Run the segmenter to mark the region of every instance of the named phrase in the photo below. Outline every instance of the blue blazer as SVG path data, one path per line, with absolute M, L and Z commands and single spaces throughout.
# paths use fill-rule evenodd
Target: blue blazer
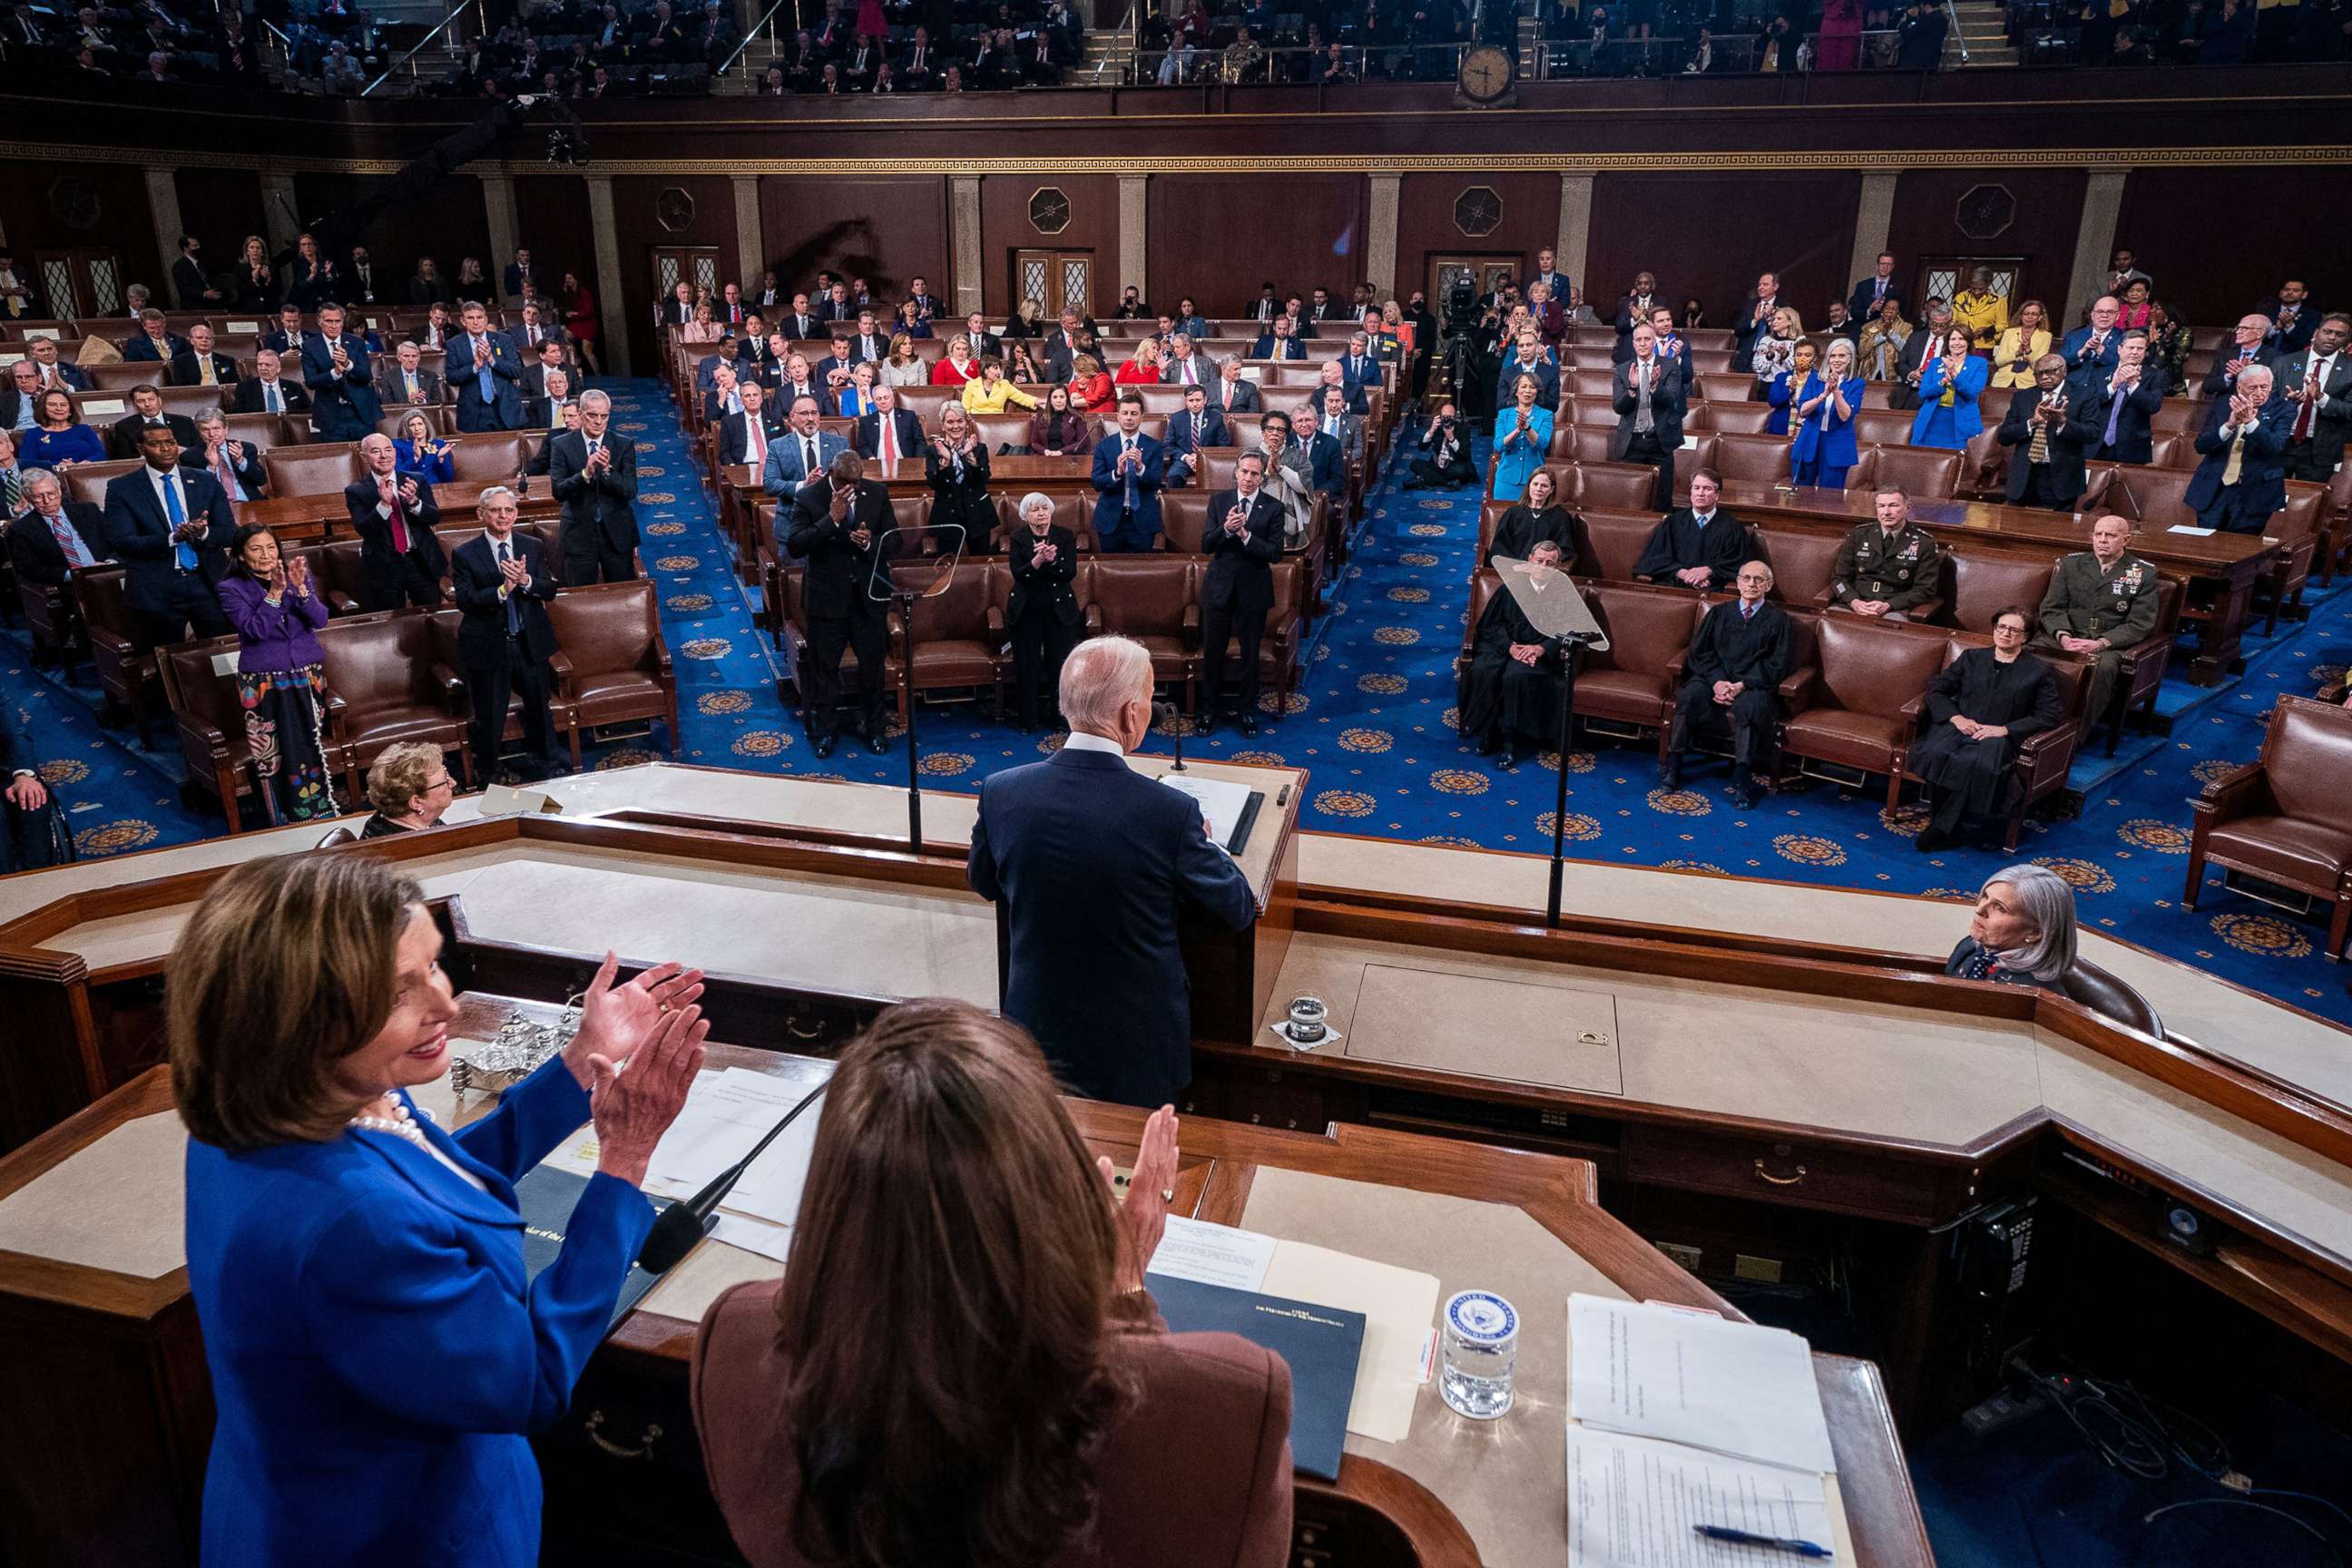
M 398 474 L 418 478 L 420 485 L 449 483 L 454 480 L 454 454 L 446 449 L 427 457 L 419 458 L 415 443 L 404 437 L 393 437 L 396 457 L 395 469 Z M 446 448 L 448 443 L 435 437 Z
M 762 477 L 762 489 L 770 495 L 789 501 L 806 479 L 813 477 L 805 472 L 802 442 L 798 433 L 787 429 L 782 436 L 771 436 Z M 835 458 L 848 448 L 846 440 L 835 432 L 821 429 L 816 437 L 821 468 L 828 468 Z M 911 449 L 919 453 L 919 447 Z
M 2266 518 L 2284 506 L 2285 450 L 2298 405 L 2275 394 L 2261 411 L 2255 429 L 2246 437 L 2241 457 L 2238 518 Z M 2202 457 L 2183 496 L 2183 503 L 2200 514 L 2200 523 L 2210 528 L 2221 525 L 2217 508 L 2223 498 L 2222 476 L 2227 468 L 2230 442 L 2219 434 L 2229 415 L 2228 399 L 2210 403 L 2195 444 Z
M 2068 380 L 2089 374 L 2095 366 L 2098 374 L 2104 377 L 2112 374 L 2119 360 L 2118 346 L 2125 331 L 2119 326 L 2108 331 L 2098 353 L 2088 353 L 2093 329 L 2087 324 L 2075 329 L 2066 336 L 2060 350 L 2067 363 Z
M 1979 398 L 1990 376 L 1990 362 L 1970 353 L 1950 384 L 1956 398 L 1951 410 L 1956 446 L 1963 446 L 1983 428 Z M 1910 437 L 1913 444 L 1920 444 L 1940 407 L 1938 400 L 1947 384 L 1941 357 L 1926 359 L 1918 392 L 1919 403 Z
M 1546 461 L 1554 429 L 1553 412 L 1538 405 L 1529 411 L 1529 439 L 1507 448 L 1504 442 L 1517 437 L 1517 404 L 1505 407 L 1496 416 L 1494 433 L 1495 458 L 1494 500 L 1517 500 L 1523 498 L 1528 479 Z
M 1098 494 L 1092 521 L 1098 539 L 1118 533 L 1126 482 L 1115 473 L 1124 437 L 1113 421 L 1098 439 L 1093 450 L 1090 480 Z M 1147 538 L 1161 530 L 1160 488 L 1164 478 L 1164 454 L 1162 443 L 1139 432 L 1135 438 L 1142 458 L 1139 472 L 1134 477 L 1136 525 Z
M 365 342 L 347 331 L 342 336 L 350 369 L 340 378 L 334 371 L 328 340 L 318 332 L 304 333 L 300 357 L 303 382 L 312 394 L 312 420 L 320 442 L 357 441 L 374 432 L 383 416 L 380 400 L 373 389 Z
M 527 423 L 520 384 L 523 372 L 520 354 L 509 336 L 494 330 L 484 334 L 491 348 L 491 362 L 487 373 L 479 371 L 475 363 L 470 336 L 461 330 L 447 335 L 443 378 L 452 390 L 458 430 L 465 433 L 520 429 Z M 491 375 L 492 396 L 488 403 L 483 400 L 480 381 L 483 373 Z
M 1260 360 L 1303 360 L 1307 357 L 1303 341 L 1295 334 L 1287 339 L 1279 339 L 1270 330 L 1257 337 L 1247 358 Z
M 1003 1011 L 1033 1032 L 1071 1093 L 1146 1108 L 1173 1102 L 1192 1077 L 1189 985 L 1181 949 L 1178 910 L 1191 905 L 1223 929 L 1244 930 L 1257 917 L 1257 904 L 1240 869 L 1205 835 L 1202 812 L 1191 798 L 1132 770 L 1109 752 L 1065 750 L 1045 762 L 1007 770 L 982 782 L 968 860 L 969 885 L 1000 908 L 1008 941 Z
M 1823 468 L 1853 468 L 1859 460 L 1853 417 L 1860 412 L 1864 384 L 1859 377 L 1849 377 L 1844 384 L 1850 390 L 1849 416 L 1840 420 L 1832 402 L 1828 399 L 1800 421 L 1791 456 L 1795 465 L 1813 460 L 1817 454 Z M 1803 384 L 1795 391 L 1789 402 L 1793 408 L 1824 391 L 1825 379 L 1817 373 L 1809 373 Z
M 484 1183 L 478 1193 L 424 1152 L 390 1134 L 353 1130 L 323 1142 L 293 1142 L 236 1153 L 191 1141 L 186 1156 L 185 1227 L 189 1278 L 218 1409 L 202 1510 L 201 1560 L 210 1568 L 314 1564 L 535 1568 L 542 1491 L 526 1434 L 557 1420 L 606 1327 L 621 1285 L 655 1214 L 638 1189 L 607 1175 L 593 1176 L 573 1211 L 559 1259 L 529 1283 L 512 1184 L 588 1118 L 588 1097 L 559 1059 L 509 1091 L 499 1110 L 452 1136 L 419 1117 L 430 1142 Z
M 1318 430 L 1307 451 L 1311 480 L 1314 489 L 1337 497 L 1344 489 L 1348 471 L 1345 453 L 1339 443 L 1324 431 Z

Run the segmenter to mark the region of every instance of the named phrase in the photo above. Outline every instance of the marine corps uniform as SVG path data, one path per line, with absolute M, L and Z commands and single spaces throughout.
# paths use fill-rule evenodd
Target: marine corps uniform
M 2096 656 L 2084 710 L 2089 723 L 2097 723 L 2105 715 L 2122 661 L 2120 652 L 2146 639 L 2156 628 L 2158 612 L 2158 574 L 2151 564 L 2126 551 L 2111 569 L 2103 569 L 2093 552 L 2081 552 L 2060 560 L 2039 611 L 2040 632 L 2030 646 L 2035 650 L 2062 651 L 2061 635 L 2104 639 L 2110 646 Z
M 1920 525 L 1906 520 L 1901 531 L 1889 538 L 1876 520 L 1857 526 L 1842 544 L 1832 572 L 1832 604 L 1843 607 L 1857 601 L 1885 602 L 1889 605 L 1885 619 L 1908 620 L 1908 613 L 1935 596 L 1941 584 L 1941 549 L 1935 538 Z

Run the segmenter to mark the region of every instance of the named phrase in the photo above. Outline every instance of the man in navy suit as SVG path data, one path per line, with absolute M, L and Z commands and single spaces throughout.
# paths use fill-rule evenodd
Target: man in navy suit
M 320 331 L 302 339 L 301 356 L 304 381 L 313 395 L 313 424 L 321 442 L 357 441 L 373 432 L 383 416 L 373 387 L 365 343 L 343 332 L 344 313 L 339 305 L 322 305 L 316 315 Z
M 236 527 L 226 495 L 208 474 L 178 467 L 179 442 L 168 427 L 158 426 L 143 431 L 141 468 L 109 480 L 105 494 L 103 530 L 108 543 L 127 566 L 126 597 L 147 643 L 156 646 L 179 641 L 191 626 L 199 637 L 227 635 L 231 630 L 215 590 L 229 568 L 228 551 Z
M 2279 293 L 2258 309 L 2269 322 L 2264 347 L 2273 355 L 2285 356 L 2300 353 L 2310 344 L 2322 318 L 2308 298 L 2306 285 L 2297 279 L 2283 281 Z
M 874 410 L 861 416 L 857 425 L 857 449 L 861 457 L 890 463 L 919 458 L 927 447 L 920 417 L 911 410 L 898 406 L 898 389 L 886 384 L 874 388 Z
M 478 302 L 467 302 L 461 315 L 461 331 L 450 338 L 446 350 L 444 378 L 455 394 L 457 428 L 462 433 L 522 429 L 526 419 L 520 386 L 524 369 L 519 353 L 507 334 L 490 330 L 486 309 Z
M 29 737 L 17 719 L 15 700 L 0 700 L 0 873 L 36 868 L 55 864 L 46 824 L 39 819 L 50 807 L 50 795 L 38 774 L 39 761 Z
M 1351 411 L 1361 412 L 1365 388 L 1384 385 L 1380 361 L 1370 353 L 1370 341 L 1368 335 L 1360 331 L 1350 335 L 1348 353 L 1339 361 Z
M 443 597 L 439 584 L 449 565 L 435 531 L 441 518 L 430 487 L 414 477 L 398 475 L 394 443 L 380 433 L 372 433 L 360 443 L 360 456 L 366 476 L 344 488 L 347 514 L 361 540 L 362 609 L 368 612 L 397 609 L 407 604 L 425 609 L 438 609 Z
M 483 778 L 513 783 L 514 773 L 498 770 L 499 752 L 511 695 L 520 692 L 525 742 L 539 772 L 561 772 L 550 714 L 548 662 L 559 648 L 545 605 L 559 591 L 548 567 L 544 545 L 533 535 L 515 531 L 520 502 L 512 490 L 497 486 L 481 492 L 477 510 L 485 533 L 462 543 L 450 555 L 450 571 L 459 612 L 458 647 L 472 710 L 468 744 Z
M 151 308 L 140 312 L 141 331 L 125 342 L 122 346 L 123 358 L 129 362 L 153 362 L 168 365 L 189 348 L 186 341 L 167 330 L 165 317 L 161 310 Z
M 1007 938 L 1003 1012 L 1031 1031 L 1072 1094 L 1143 1108 L 1172 1103 L 1192 1076 L 1189 984 L 1180 944 L 1180 912 L 1191 908 L 1224 929 L 1244 931 L 1258 915 L 1256 900 L 1236 865 L 1209 837 L 1200 807 L 1189 797 L 1129 768 L 1123 755 L 1145 737 L 1153 720 L 1150 655 L 1133 640 L 1108 636 L 1081 643 L 1065 663 L 1058 695 L 1071 736 L 1051 759 L 997 773 L 983 782 L 967 862 L 972 889 L 999 906 Z
M 2085 377 L 2076 383 L 2068 416 L 2074 435 L 2085 460 L 2145 464 L 2153 461 L 2152 419 L 2163 404 L 2161 378 L 2144 373 L 2147 337 L 2137 332 L 2128 334 L 2119 342 L 2117 366 L 2105 377 Z
M 1564 303 L 1568 300 L 1571 288 L 1570 280 L 1565 273 L 1557 269 L 1555 252 L 1551 247 L 1542 247 L 1538 254 L 1536 269 L 1522 281 L 1522 295 L 1526 295 L 1537 282 L 1549 285 L 1551 299 Z
M 789 428 L 780 433 L 768 446 L 761 474 L 764 491 L 787 506 L 805 484 L 828 473 L 834 459 L 848 448 L 841 435 L 820 428 L 818 409 L 814 398 L 803 395 L 793 400 L 790 412 Z M 917 421 L 912 450 L 921 450 L 920 426 Z M 777 523 L 789 530 L 790 519 L 780 510 Z M 746 410 L 751 409 L 747 388 Z
M 1164 449 L 1168 454 L 1163 484 L 1169 488 L 1182 488 L 1198 479 L 1202 447 L 1232 446 L 1234 442 L 1221 411 L 1210 406 L 1206 388 L 1195 385 L 1186 388 L 1184 411 L 1170 416 Z
M 1313 400 L 1298 406 L 1294 418 L 1294 432 L 1307 460 L 1312 488 L 1332 499 L 1334 515 L 1341 515 L 1339 510 L 1344 496 L 1349 470 L 1344 448 L 1337 439 L 1321 429 L 1321 413 Z
M 286 356 L 299 356 L 305 335 L 302 325 L 303 311 L 299 306 L 289 303 L 280 307 L 278 324 L 261 336 L 259 346 Z
M 2201 385 L 2201 396 L 2206 400 L 2223 401 L 2232 395 L 2238 377 L 2243 370 L 2255 365 L 2273 364 L 2274 356 L 2266 340 L 2271 327 L 2270 319 L 2258 312 L 2244 315 L 2235 325 L 2231 342 L 2214 353 L 2211 368 Z
M 1892 253 L 1882 252 L 1877 258 L 1873 275 L 1858 280 L 1847 303 L 1850 317 L 1857 323 L 1877 319 L 1885 299 L 1895 299 L 1900 311 L 1903 293 L 1894 279 L 1895 258 Z
M 2352 341 L 2352 315 L 2338 311 L 2323 316 L 2306 350 L 2273 363 L 2283 395 L 2296 404 L 2287 455 L 2290 478 L 2322 483 L 2330 481 L 2343 456 L 2348 432 L 2352 432 L 2352 354 L 2346 348 Z
M 806 562 L 800 595 L 806 619 L 806 641 L 800 666 L 814 753 L 821 759 L 830 755 L 837 742 L 844 653 L 854 650 L 857 658 L 858 707 L 867 749 L 880 754 L 888 745 L 882 715 L 887 602 L 875 599 L 869 590 L 877 568 L 897 552 L 900 542 L 887 489 L 881 482 L 862 478 L 862 460 L 844 452 L 824 476 L 801 489 L 789 511 L 792 525 L 784 542 L 790 555 Z M 786 509 L 779 509 L 779 528 L 783 527 Z
M 29 340 L 27 352 L 41 378 L 40 384 L 43 390 L 60 383 L 71 390 L 84 393 L 92 389 L 91 378 L 80 366 L 63 361 L 55 340 L 45 337 Z
M 1202 617 L 1202 732 L 1213 730 L 1222 702 L 1228 644 L 1237 644 L 1240 690 L 1234 718 L 1243 737 L 1255 736 L 1260 682 L 1259 649 L 1267 614 L 1274 605 L 1271 566 L 1282 554 L 1287 512 L 1277 499 L 1262 489 L 1266 459 L 1262 452 L 1244 452 L 1236 464 L 1236 487 L 1210 496 L 1202 548 L 1211 558 L 1200 589 Z
M 720 424 L 719 437 L 719 460 L 724 467 L 749 465 L 764 474 L 772 446 L 788 433 L 761 383 L 753 382 L 738 388 L 742 411 L 729 416 Z
M 1307 356 L 1304 343 L 1296 336 L 1296 324 L 1288 316 L 1276 316 L 1268 330 L 1255 341 L 1249 357 L 1259 360 L 1304 360 Z
M 1108 552 L 1147 551 L 1160 530 L 1160 489 L 1163 482 L 1163 449 L 1161 444 L 1139 430 L 1143 409 L 1140 396 L 1129 390 L 1118 400 L 1117 426 L 1094 447 L 1090 479 L 1098 495 L 1092 519 L 1100 551 Z
M 2122 334 L 2117 326 L 2121 310 L 2120 303 L 2113 295 L 2103 295 L 2092 303 L 2089 323 L 2070 332 L 2064 340 L 2061 350 L 2067 362 L 2070 379 L 2084 380 L 2111 373 L 2117 363 Z
M 610 395 L 593 388 L 579 400 L 579 427 L 549 437 L 551 485 L 561 504 L 563 583 L 576 588 L 598 583 L 627 582 L 635 578 L 634 553 L 640 540 L 633 506 L 638 489 L 635 440 L 609 432 Z
M 2216 400 L 2208 409 L 2195 447 L 2203 457 L 2182 498 L 2185 504 L 2196 511 L 2200 527 L 2257 535 L 2284 502 L 2284 455 L 2297 404 L 2274 395 L 2273 374 L 2267 365 L 2255 365 L 2240 374 L 2235 390 L 2228 400 Z
M 5 532 L 9 558 L 21 582 L 61 589 L 73 571 L 110 562 L 115 558 L 105 536 L 102 509 L 95 503 L 65 500 L 61 481 L 47 469 L 24 469 L 21 485 L 26 509 Z M 0 700 L 0 710 L 13 705 Z
M 1319 370 L 1319 388 L 1340 391 L 1346 406 L 1349 412 L 1360 415 L 1368 413 L 1370 405 L 1368 388 L 1381 385 L 1377 361 L 1370 361 L 1371 379 L 1368 382 L 1354 379 L 1347 368 L 1349 362 L 1345 359 L 1325 361 Z M 1319 389 L 1313 400 L 1319 409 L 1323 397 Z

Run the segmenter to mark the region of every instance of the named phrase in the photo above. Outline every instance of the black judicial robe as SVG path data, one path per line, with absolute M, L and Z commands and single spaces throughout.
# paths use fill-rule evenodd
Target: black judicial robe
M 1719 507 L 1703 530 L 1696 524 L 1690 509 L 1685 507 L 1669 513 L 1654 531 L 1633 569 L 1635 578 L 1672 585 L 1681 585 L 1673 574 L 1678 571 L 1704 565 L 1709 572 L 1712 589 L 1724 590 L 1734 584 L 1739 566 L 1755 554 L 1746 526 Z
M 1780 682 L 1789 675 L 1793 660 L 1793 625 L 1783 607 L 1769 599 L 1760 602 L 1752 616 L 1743 616 L 1738 601 L 1721 603 L 1710 609 L 1693 637 L 1685 663 L 1686 679 L 1701 681 L 1711 689 L 1715 681 L 1728 679 L 1773 699 Z
M 1582 555 L 1583 531 L 1580 521 L 1564 508 L 1554 504 L 1538 510 L 1523 503 L 1512 506 L 1500 520 L 1484 563 L 1491 566 L 1497 555 L 1526 561 L 1537 543 L 1549 539 L 1560 546 L 1562 571 L 1573 571 Z
M 2006 807 L 2011 765 L 2023 740 L 2056 726 L 2063 718 L 2063 699 L 2055 671 L 2045 661 L 2027 653 L 2003 665 L 1991 648 L 1971 648 L 1930 679 L 1927 693 L 1927 710 L 1932 727 L 1909 748 L 1910 772 L 1941 790 L 1959 792 L 1967 813 L 1992 815 Z M 1952 718 L 1963 715 L 1979 723 L 2007 726 L 2009 734 L 1981 741 L 1970 741 L 1951 726 Z
M 1497 590 L 1482 616 L 1475 640 L 1467 696 L 1461 717 L 1462 732 L 1475 740 L 1500 726 L 1507 738 L 1550 746 L 1559 744 L 1559 709 L 1564 674 L 1562 658 L 1556 647 L 1549 647 L 1532 667 L 1523 665 L 1509 656 L 1512 644 L 1545 643 L 1507 587 Z M 1565 576 L 1557 578 L 1549 592 L 1573 593 Z

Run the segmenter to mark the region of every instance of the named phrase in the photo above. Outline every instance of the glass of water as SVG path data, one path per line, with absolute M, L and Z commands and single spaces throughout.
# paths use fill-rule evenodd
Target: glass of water
M 1441 1331 L 1440 1394 L 1446 1405 L 1456 1413 L 1474 1419 L 1494 1419 L 1508 1412 L 1513 1401 L 1512 1383 L 1518 1326 L 1517 1312 L 1509 1301 L 1487 1290 L 1465 1290 L 1451 1297 L 1444 1305 Z

